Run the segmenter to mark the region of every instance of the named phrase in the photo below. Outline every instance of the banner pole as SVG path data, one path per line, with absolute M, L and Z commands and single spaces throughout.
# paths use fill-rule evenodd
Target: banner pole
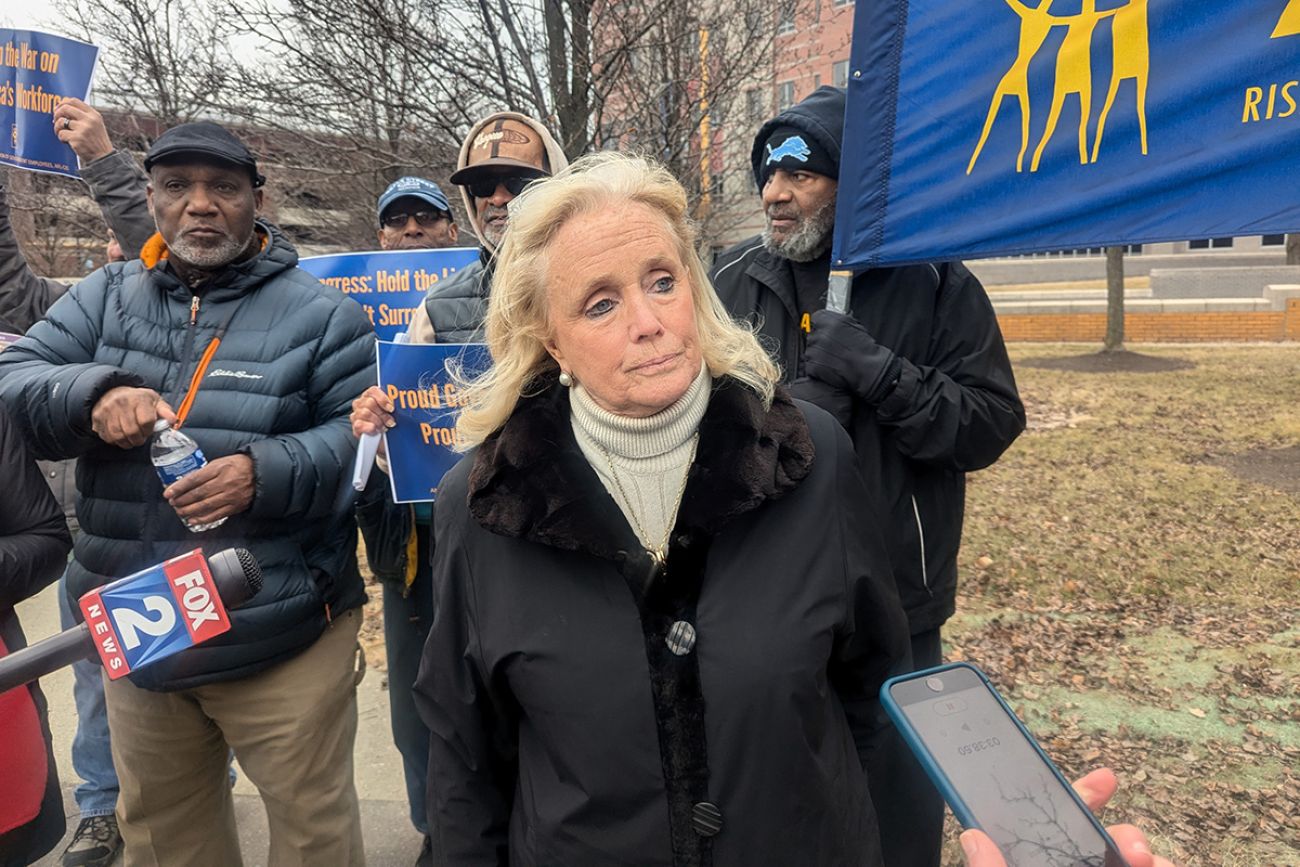
M 845 270 L 832 270 L 829 275 L 827 295 L 827 309 L 840 313 L 848 314 L 851 289 L 851 285 L 855 275 L 853 271 Z

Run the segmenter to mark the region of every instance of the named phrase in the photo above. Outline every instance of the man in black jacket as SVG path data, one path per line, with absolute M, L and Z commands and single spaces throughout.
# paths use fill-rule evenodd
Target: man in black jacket
M 892 566 L 912 633 L 913 664 L 919 669 L 941 663 L 941 626 L 955 610 L 958 553 L 964 509 L 965 473 L 993 464 L 1024 428 L 1024 413 L 996 318 L 983 288 L 965 267 L 956 262 L 865 271 L 854 277 L 848 316 L 825 309 L 845 107 L 844 90 L 824 86 L 761 127 L 752 148 L 753 171 L 762 196 L 767 226 L 762 234 L 719 255 L 711 278 L 732 315 L 753 321 L 784 370 L 793 394 L 822 406 L 838 418 L 853 438 L 859 467 L 886 518 Z M 903 745 L 896 741 L 871 769 L 873 799 L 879 808 L 886 863 L 893 867 L 939 864 L 943 802 Z
M 0 476 L 5 482 L 5 497 L 0 503 L 0 658 L 27 645 L 14 609 L 18 602 L 35 594 L 59 576 L 72 541 L 57 504 L 5 411 L 0 406 Z M 0 766 L 5 772 L 0 782 L 0 864 L 32 864 L 53 848 L 63 836 L 65 824 L 62 796 L 55 766 L 45 700 L 37 682 L 0 693 L 0 723 L 4 728 L 0 743 Z
M 430 504 L 394 503 L 384 473 L 377 469 L 357 505 L 358 523 L 365 540 L 367 563 L 382 587 L 384 632 L 391 727 L 394 743 L 401 755 L 411 821 L 424 840 L 415 867 L 429 867 L 433 863 L 425 800 L 430 732 L 416 712 L 413 689 L 421 655 L 434 616 L 429 543 Z M 455 246 L 459 233 L 449 201 L 439 186 L 429 179 L 408 176 L 396 180 L 380 195 L 377 205 L 379 247 L 384 250 L 440 249 Z
M 270 824 L 270 864 L 352 865 L 364 861 L 351 761 L 356 728 L 357 641 L 364 592 L 356 562 L 348 479 L 356 448 L 346 419 L 350 399 L 373 380 L 373 331 L 360 306 L 296 267 L 297 253 L 276 228 L 257 219 L 262 181 L 252 154 L 228 131 L 210 122 L 178 125 L 157 138 L 146 157 L 150 202 L 159 229 L 135 261 L 107 266 L 72 288 L 24 338 L 0 355 L 0 395 L 33 449 L 45 458 L 80 457 L 77 513 L 82 529 L 67 579 L 71 596 L 200 546 L 209 552 L 229 546 L 248 547 L 263 567 L 264 588 L 248 605 L 230 612 L 231 632 L 105 684 L 113 753 L 121 784 L 118 808 L 127 867 L 139 864 L 226 865 L 241 861 L 226 767 L 230 747 L 262 795 Z M 206 464 L 164 488 L 151 464 L 147 445 L 159 419 L 184 423 L 207 457 Z M 186 527 L 220 522 L 199 536 Z

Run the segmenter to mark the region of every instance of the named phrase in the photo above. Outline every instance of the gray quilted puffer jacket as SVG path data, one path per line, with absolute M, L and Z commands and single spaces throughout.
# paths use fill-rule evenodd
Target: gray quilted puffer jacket
M 138 687 L 178 689 L 251 675 L 312 645 L 330 618 L 365 601 L 356 561 L 349 481 L 356 447 L 348 421 L 351 400 L 374 381 L 373 330 L 359 305 L 296 267 L 298 253 L 276 228 L 257 223 L 267 242 L 258 256 L 231 267 L 204 290 L 192 318 L 193 294 L 164 260 L 151 269 L 140 260 L 110 264 L 74 287 L 20 341 L 0 355 L 0 396 L 38 457 L 49 459 L 79 458 L 77 514 L 82 528 L 67 581 L 72 598 L 107 582 L 200 546 L 209 554 L 232 545 L 250 548 L 264 570 L 265 586 L 249 605 L 231 613 L 231 632 L 131 675 Z M 162 487 L 145 447 L 125 450 L 103 443 L 91 430 L 91 410 L 110 388 L 123 385 L 152 387 L 177 407 L 204 347 L 229 317 L 228 331 L 208 369 L 185 426 L 210 460 L 239 452 L 252 457 L 257 485 L 250 508 L 209 533 L 190 534 L 161 496 Z

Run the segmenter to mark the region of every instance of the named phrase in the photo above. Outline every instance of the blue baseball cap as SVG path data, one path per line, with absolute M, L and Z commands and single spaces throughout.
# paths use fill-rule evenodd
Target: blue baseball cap
M 448 214 L 452 213 L 448 199 L 437 184 L 427 179 L 411 176 L 406 176 L 394 181 L 379 198 L 377 208 L 377 217 L 382 220 L 384 211 L 397 199 L 405 197 L 415 197 Z

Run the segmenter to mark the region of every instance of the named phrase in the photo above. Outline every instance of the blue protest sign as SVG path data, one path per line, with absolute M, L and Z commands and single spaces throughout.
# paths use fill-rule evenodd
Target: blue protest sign
M 885 0 L 856 6 L 833 261 L 848 268 L 1072 248 L 1300 231 L 1300 56 L 1300 0 L 1220 0 L 1214 3 L 1167 0 Z
M 472 379 L 490 366 L 490 356 L 484 344 L 413 344 L 378 341 L 377 346 L 378 384 L 393 401 L 396 426 L 385 433 L 385 445 L 394 502 L 432 501 L 442 477 L 462 456 L 452 449 L 456 442 L 455 418 L 460 406 L 460 388 L 448 369 L 459 370 L 465 378 Z
M 87 99 L 99 52 L 98 46 L 55 35 L 29 30 L 0 29 L 0 138 L 0 163 L 25 169 L 78 177 L 78 160 L 71 147 L 58 139 L 54 126 L 53 113 L 58 104 L 68 98 Z
M 440 282 L 479 258 L 478 248 L 448 248 L 442 249 L 364 252 L 301 258 L 299 266 L 358 301 L 371 319 L 380 340 L 392 340 L 409 326 L 411 317 L 428 292 Z

